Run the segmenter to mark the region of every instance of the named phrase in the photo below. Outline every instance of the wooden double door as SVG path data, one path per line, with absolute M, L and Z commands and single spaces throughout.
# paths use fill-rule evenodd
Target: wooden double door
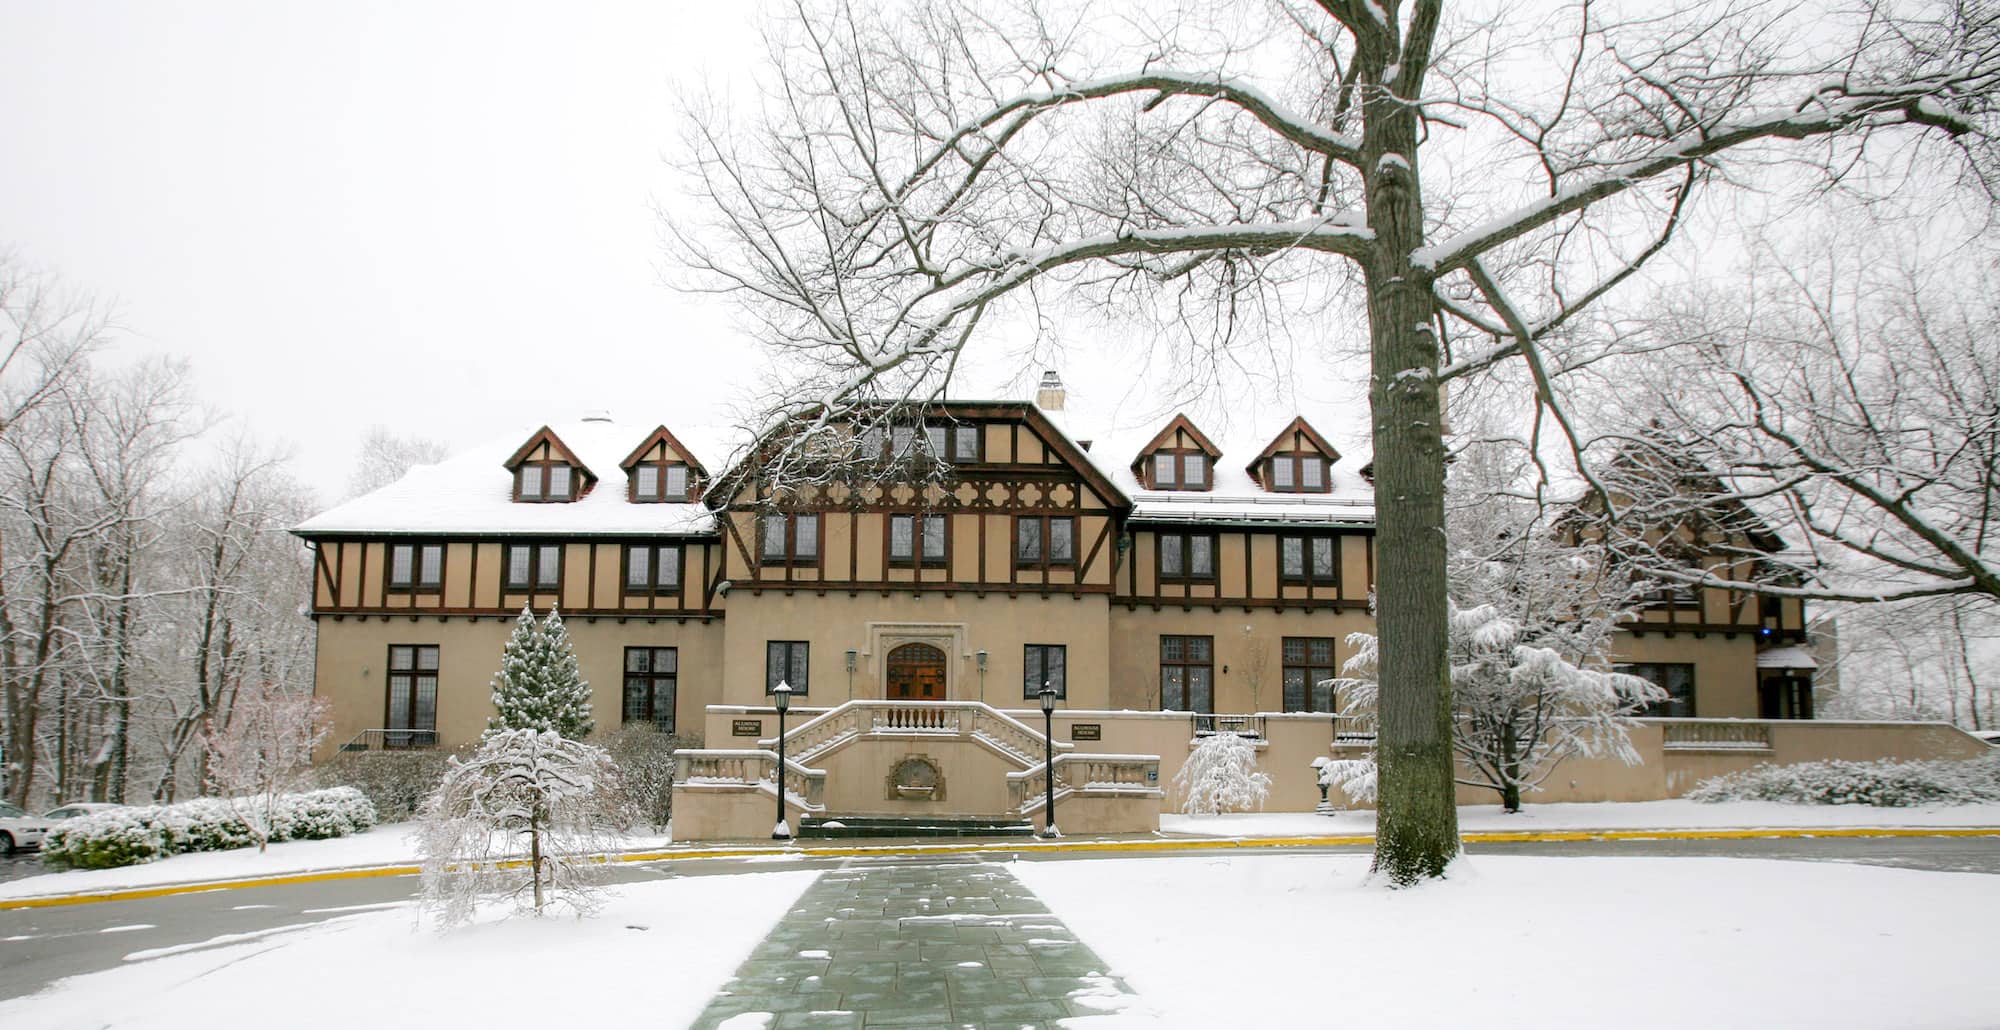
M 886 663 L 887 681 L 886 698 L 892 700 L 943 700 L 946 696 L 946 654 L 941 649 L 925 643 L 908 643 L 894 648 L 888 652 Z

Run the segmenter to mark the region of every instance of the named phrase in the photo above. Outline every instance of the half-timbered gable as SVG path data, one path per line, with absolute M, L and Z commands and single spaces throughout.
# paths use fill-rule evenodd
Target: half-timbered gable
M 748 465 L 726 477 L 721 529 L 729 544 L 729 578 L 736 589 L 957 592 L 1020 591 L 1110 592 L 1118 526 L 1127 503 L 1121 492 L 1034 406 L 1015 402 L 951 403 L 936 406 L 921 419 L 860 432 L 857 450 L 819 468 L 793 471 L 787 481 L 775 485 Z

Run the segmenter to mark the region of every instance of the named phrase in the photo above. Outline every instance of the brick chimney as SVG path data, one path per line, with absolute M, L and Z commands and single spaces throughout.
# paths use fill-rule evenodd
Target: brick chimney
M 1066 399 L 1066 390 L 1057 372 L 1052 369 L 1044 372 L 1035 397 L 1037 405 L 1046 412 L 1063 412 Z

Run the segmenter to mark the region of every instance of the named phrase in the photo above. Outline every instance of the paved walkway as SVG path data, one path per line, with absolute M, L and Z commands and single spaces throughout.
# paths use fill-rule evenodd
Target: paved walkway
M 1059 1019 L 1114 1011 L 1135 1001 L 1125 983 L 1105 974 L 1105 964 L 1003 867 L 970 859 L 887 861 L 829 871 L 813 884 L 738 970 L 694 1024 L 697 1030 L 762 1026 L 783 1030 L 796 1027 L 966 1027 L 1047 1028 Z

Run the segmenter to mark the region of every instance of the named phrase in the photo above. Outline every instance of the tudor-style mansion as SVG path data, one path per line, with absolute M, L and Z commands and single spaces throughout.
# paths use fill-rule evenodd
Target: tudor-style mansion
M 596 417 L 551 426 L 423 468 L 296 527 L 315 555 L 311 612 L 317 627 L 316 692 L 332 703 L 331 751 L 460 746 L 477 739 L 492 711 L 489 686 L 513 620 L 524 606 L 563 612 L 603 729 L 640 723 L 704 740 L 706 750 L 681 752 L 674 829 L 681 839 L 767 835 L 774 801 L 775 684 L 791 688 L 786 797 L 796 818 L 941 814 L 1034 820 L 1041 803 L 1043 748 L 1056 750 L 1061 824 L 1068 830 L 1156 827 L 1160 793 L 1199 735 L 1221 726 L 1254 734 L 1275 782 L 1272 809 L 1313 807 L 1311 760 L 1343 749 L 1324 682 L 1351 653 L 1346 635 L 1370 629 L 1375 501 L 1365 469 L 1299 417 L 1255 441 L 1224 449 L 1184 416 L 1139 443 L 1073 437 L 1060 383 L 1047 376 L 1035 401 L 941 402 L 923 420 L 858 438 L 886 472 L 771 484 L 753 468 L 711 469 L 666 426 L 631 426 Z M 1676 769 L 1672 757 L 1730 764 L 1788 754 L 1787 721 L 1812 718 L 1812 691 L 1801 604 L 1716 589 L 1669 594 L 1619 635 L 1617 658 L 1670 693 L 1634 742 L 1662 758 L 1637 769 L 1591 764 L 1546 797 L 1659 797 L 1685 788 L 1696 767 Z M 1053 745 L 1045 742 L 1037 694 L 1046 683 L 1058 696 Z M 1824 747 L 1817 753 L 1886 753 L 1877 744 Z M 1887 752 L 1937 750 L 1920 741 Z

